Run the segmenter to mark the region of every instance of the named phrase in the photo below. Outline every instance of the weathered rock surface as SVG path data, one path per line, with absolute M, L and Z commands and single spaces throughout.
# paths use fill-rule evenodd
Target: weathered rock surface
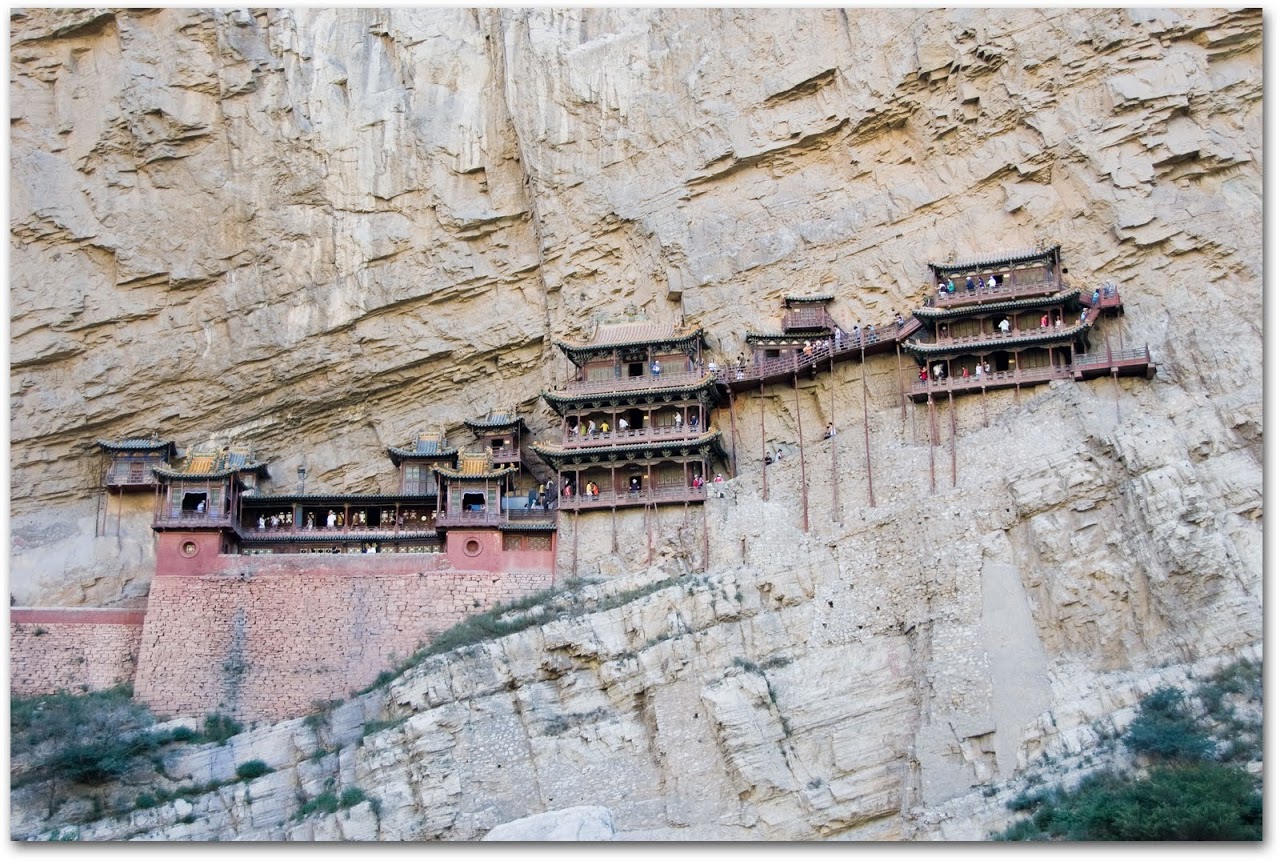
M 556 841 L 609 841 L 615 838 L 611 813 L 607 808 L 582 806 L 539 814 L 499 825 L 481 839 L 485 841 L 520 841 L 533 842 Z
M 260 757 L 279 770 L 253 782 L 82 827 L 82 839 L 478 839 L 504 822 L 584 804 L 609 808 L 619 839 L 979 839 L 1002 821 L 1004 795 L 982 796 L 1042 756 L 1089 748 L 1097 721 L 1119 725 L 1145 692 L 1260 648 L 1262 632 L 1262 27 L 1258 10 L 399 9 L 385 10 L 25 10 L 11 13 L 11 590 L 21 603 L 113 603 L 143 595 L 151 571 L 143 502 L 94 537 L 95 437 L 143 435 L 253 440 L 285 478 L 304 456 L 317 488 L 389 490 L 393 474 L 381 447 L 502 405 L 524 408 L 538 434 L 553 426 L 533 394 L 556 381 L 550 338 L 584 335 L 596 319 L 629 310 L 704 325 L 715 356 L 736 356 L 744 330 L 774 327 L 783 294 L 834 291 L 837 320 L 882 321 L 918 303 L 926 260 L 1060 241 L 1073 284 L 1119 283 L 1128 312 L 1106 331 L 1115 344 L 1148 344 L 1160 370 L 1154 381 L 1064 383 L 940 408 L 941 447 L 929 447 L 926 410 L 900 404 L 894 359 L 857 366 L 737 403 L 735 436 L 725 410 L 715 420 L 735 450 L 740 474 L 705 509 L 710 568 L 700 579 L 702 513 L 664 518 L 648 572 L 642 522 L 620 516 L 618 556 L 607 525 L 582 530 L 576 574 L 607 575 L 606 592 L 673 575 L 677 583 L 623 607 L 559 622 L 424 664 L 388 689 L 343 705 L 318 729 L 296 720 L 177 756 L 168 773 L 225 781 L 239 762 Z M 356 785 L 378 800 L 294 820 L 301 799 Z M 48 833 L 41 807 L 16 791 L 13 834 Z M 760 437 L 788 455 L 761 483 Z M 834 443 L 815 440 L 828 420 L 841 429 Z

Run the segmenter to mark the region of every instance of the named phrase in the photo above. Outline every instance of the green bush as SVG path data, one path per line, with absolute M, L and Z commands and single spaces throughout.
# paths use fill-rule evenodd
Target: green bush
M 1140 841 L 1257 841 L 1262 839 L 1262 800 L 1249 775 L 1241 768 L 1209 762 L 1199 762 L 1182 765 L 1157 767 L 1144 779 L 1133 781 L 1110 773 L 1086 778 L 1074 792 L 1055 792 L 1040 798 L 1041 805 L 1030 819 L 1014 824 L 995 839 L 1006 840 Z
M 1181 690 L 1163 686 L 1142 700 L 1138 717 L 1131 723 L 1123 739 L 1132 751 L 1165 760 L 1194 760 L 1206 758 L 1214 748 L 1213 741 L 1200 729 L 1194 716 L 1190 713 Z
M 332 791 L 326 791 L 303 804 L 295 815 L 295 819 L 302 819 L 315 812 L 334 813 L 339 809 L 340 803 L 339 798 Z
M 159 800 L 151 793 L 140 793 L 135 800 L 135 807 L 138 809 L 150 809 L 155 807 L 159 804 Z
M 205 717 L 203 735 L 205 740 L 212 742 L 222 743 L 243 731 L 243 725 L 229 717 L 212 712 Z
M 339 806 L 344 809 L 352 807 L 364 801 L 367 797 L 364 791 L 358 787 L 348 787 L 343 791 L 339 800 Z
M 244 762 L 238 765 L 236 769 L 236 775 L 241 780 L 251 780 L 269 773 L 273 771 L 263 760 L 257 759 Z

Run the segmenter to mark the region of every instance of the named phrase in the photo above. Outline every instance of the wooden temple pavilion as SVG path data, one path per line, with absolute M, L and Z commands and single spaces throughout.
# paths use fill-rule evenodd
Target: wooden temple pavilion
M 557 443 L 534 443 L 529 447 L 556 470 L 556 492 L 560 509 L 578 510 L 704 501 L 714 458 L 725 459 L 719 432 L 707 426 L 719 396 L 715 374 L 704 369 L 702 361 L 703 330 L 682 330 L 670 325 L 636 322 L 600 325 L 590 343 L 555 342 L 574 367 L 573 380 L 558 389 L 543 393 L 543 398 L 562 419 L 561 438 Z
M 106 458 L 103 474 L 103 487 L 117 491 L 136 490 L 154 490 L 158 480 L 153 472 L 154 467 L 166 468 L 177 453 L 176 444 L 170 440 L 162 440 L 154 436 L 148 439 L 136 438 L 117 440 L 97 440 L 97 445 Z
M 1108 283 L 1093 290 L 1080 290 L 1064 284 L 1059 246 L 1009 253 L 944 264 L 929 263 L 930 280 L 939 292 L 912 314 L 919 323 L 918 333 L 904 341 L 904 350 L 915 358 L 921 372 L 907 391 L 917 403 L 935 395 L 1039 384 L 1053 380 L 1129 375 L 1152 377 L 1156 369 L 1147 349 L 1113 350 L 1107 338 L 1105 351 L 1091 352 L 1098 345 L 1093 328 L 1101 316 L 1123 314 L 1123 304 L 1115 285 Z

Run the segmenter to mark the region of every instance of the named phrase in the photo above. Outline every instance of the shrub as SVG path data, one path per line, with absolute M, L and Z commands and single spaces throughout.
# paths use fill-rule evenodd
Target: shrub
M 295 819 L 302 819 L 315 812 L 334 813 L 339 809 L 339 799 L 332 791 L 326 791 L 303 804 L 295 815 Z
M 212 713 L 205 717 L 203 736 L 208 741 L 222 743 L 243 731 L 243 725 L 228 716 Z
M 352 807 L 366 800 L 366 795 L 364 791 L 358 787 L 348 787 L 343 791 L 339 800 L 339 806 L 344 809 Z
M 1113 774 L 1095 775 L 1083 781 L 1074 792 L 1054 794 L 1041 800 L 1043 804 L 1031 819 L 1016 823 L 996 838 L 1003 840 L 1048 839 L 1082 841 L 1254 841 L 1262 839 L 1262 799 L 1244 769 L 1208 762 L 1198 762 L 1184 765 L 1158 767 L 1142 780 L 1130 781 Z
M 1206 758 L 1213 749 L 1213 742 L 1199 727 L 1195 719 L 1188 711 L 1182 691 L 1169 687 L 1162 687 L 1142 700 L 1138 717 L 1131 723 L 1124 737 L 1125 742 L 1132 751 L 1165 760 L 1194 760 Z
M 170 732 L 170 740 L 177 742 L 192 742 L 198 740 L 199 736 L 195 731 L 188 727 L 177 727 Z
M 135 800 L 135 807 L 138 809 L 150 809 L 156 807 L 159 802 L 155 796 L 150 793 L 140 793 Z
M 238 765 L 236 769 L 236 774 L 238 778 L 245 781 L 254 779 L 274 771 L 263 760 L 257 759 L 244 762 Z

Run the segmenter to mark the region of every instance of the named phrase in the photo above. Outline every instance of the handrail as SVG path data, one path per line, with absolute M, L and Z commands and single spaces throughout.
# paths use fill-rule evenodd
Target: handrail
M 680 371 L 669 374 L 665 372 L 659 375 L 651 375 L 646 367 L 646 373 L 636 377 L 617 377 L 600 380 L 569 381 L 553 391 L 556 395 L 577 395 L 663 387 L 663 388 L 699 382 L 704 376 L 696 371 Z
M 938 381 L 931 377 L 926 381 L 914 380 L 911 387 L 911 394 L 926 394 L 932 392 L 942 392 L 979 389 L 986 385 L 1002 385 L 1043 382 L 1054 379 L 1070 379 L 1073 375 L 1073 365 L 1047 367 L 993 372 L 987 376 L 951 377 Z
M 601 490 L 598 495 L 588 495 L 584 492 L 567 497 L 561 495 L 560 500 L 561 510 L 568 511 L 586 509 L 611 507 L 617 505 L 632 505 L 654 502 L 702 501 L 707 498 L 707 486 L 698 487 L 680 485 L 629 491 L 617 491 Z
M 170 525 L 175 524 L 218 526 L 234 524 L 230 514 L 217 514 L 206 512 L 183 511 L 177 516 L 164 512 L 157 513 L 153 521 L 153 525 Z
M 392 525 L 382 526 L 364 526 L 359 528 L 318 526 L 310 528 L 303 526 L 266 526 L 259 528 L 254 525 L 232 524 L 242 538 L 259 538 L 286 539 L 290 537 L 325 536 L 339 539 L 360 536 L 371 536 L 380 538 L 395 537 L 428 537 L 437 535 L 434 523 L 430 526 L 421 528 L 410 528 Z
M 686 439 L 693 440 L 707 432 L 700 426 L 691 428 L 686 424 L 678 427 L 671 425 L 652 426 L 647 428 L 620 430 L 611 430 L 606 433 L 597 430 L 594 434 L 566 434 L 563 441 L 563 447 L 567 449 L 581 449 L 605 446 L 625 445 L 633 442 L 682 440 Z

